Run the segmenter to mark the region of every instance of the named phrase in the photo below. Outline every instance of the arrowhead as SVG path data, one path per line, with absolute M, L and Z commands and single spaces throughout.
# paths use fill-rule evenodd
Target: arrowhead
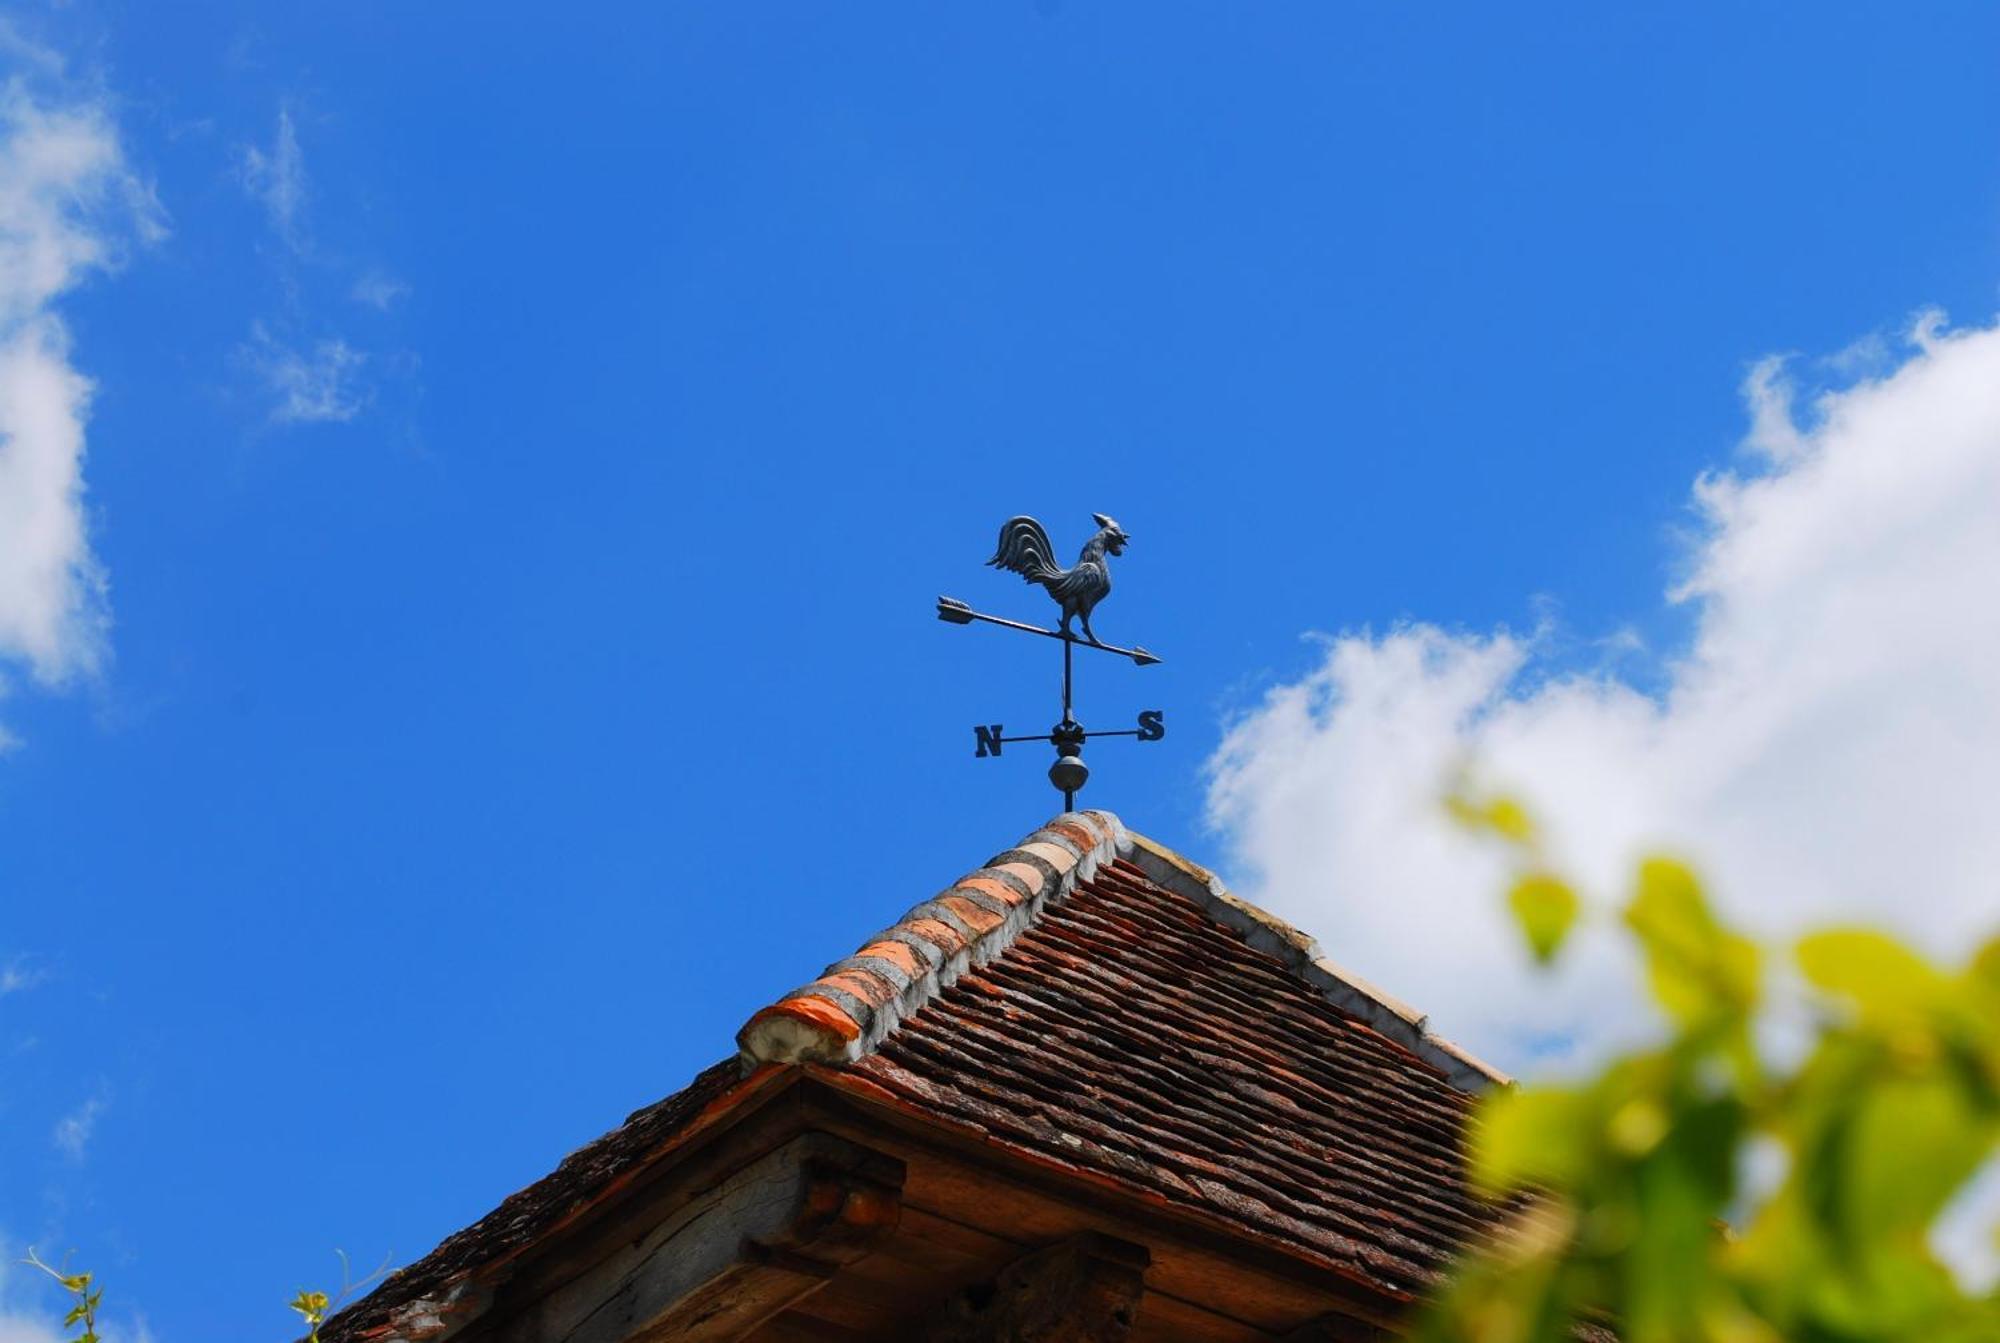
M 1163 659 L 1140 646 L 1134 646 L 1130 653 L 1135 665 L 1142 666 L 1159 664 Z

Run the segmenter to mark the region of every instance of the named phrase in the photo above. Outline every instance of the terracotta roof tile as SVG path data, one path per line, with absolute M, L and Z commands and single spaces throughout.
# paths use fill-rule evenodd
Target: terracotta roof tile
M 849 1062 L 861 1056 L 967 969 L 1001 955 L 1048 903 L 1061 900 L 1074 886 L 1116 856 L 1124 832 L 1116 818 L 1105 812 L 1068 813 L 907 913 L 893 928 L 869 940 L 869 945 L 892 940 L 916 949 L 927 945 L 939 954 L 899 984 L 884 976 L 869 984 L 858 977 L 873 970 L 856 957 L 835 963 L 818 978 L 753 1016 L 737 1037 L 746 1062 Z
M 1486 1233 L 1491 1213 L 1463 1185 L 1460 1143 L 1472 1099 L 1450 1076 L 1487 1077 L 1481 1065 L 1420 1035 L 1397 1007 L 1380 1003 L 1371 1014 L 1396 1024 L 1402 1040 L 1341 1005 L 1301 969 L 1319 958 L 1311 940 L 1238 901 L 1259 938 L 1224 923 L 1181 881 L 1179 891 L 1153 879 L 1135 860 L 1120 859 L 1047 906 L 1002 956 L 956 980 L 851 1065 L 847 1073 L 944 1122 L 978 1130 L 991 1140 L 1201 1211 L 1253 1236 L 1332 1261 L 1393 1297 L 1414 1295 L 1459 1246 Z M 1343 996 L 1363 991 L 1341 980 Z

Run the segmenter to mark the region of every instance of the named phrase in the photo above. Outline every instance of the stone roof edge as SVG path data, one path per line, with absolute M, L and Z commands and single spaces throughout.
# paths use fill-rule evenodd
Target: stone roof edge
M 1130 847 L 1122 822 L 1109 811 L 1066 812 L 906 914 L 892 926 L 865 942 L 857 953 L 829 966 L 820 976 L 753 1015 L 736 1036 L 744 1070 L 768 1063 L 850 1063 L 869 1053 L 891 1030 L 963 974 L 1000 956 L 1050 901 L 1059 901 Z
M 1241 934 L 1250 946 L 1280 959 L 1294 973 L 1333 1004 L 1441 1070 L 1455 1087 L 1473 1093 L 1511 1084 L 1512 1078 L 1454 1043 L 1427 1030 L 1427 1016 L 1325 957 L 1313 938 L 1274 915 L 1232 894 L 1212 871 L 1142 835 L 1126 831 L 1118 846 L 1119 856 L 1142 870 L 1151 881 L 1189 898 L 1219 922 Z

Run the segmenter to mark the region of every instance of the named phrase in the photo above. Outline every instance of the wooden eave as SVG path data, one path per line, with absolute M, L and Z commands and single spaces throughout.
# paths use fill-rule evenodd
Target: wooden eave
M 586 1277 L 739 1170 L 806 1134 L 827 1134 L 901 1162 L 905 1171 L 897 1224 L 859 1257 L 745 1331 L 728 1336 L 749 1342 L 921 1339 L 929 1319 L 956 1293 L 988 1281 L 1023 1254 L 1084 1232 L 1100 1232 L 1143 1246 L 1152 1254 L 1142 1302 L 1130 1338 L 1135 1343 L 1245 1343 L 1286 1338 L 1312 1322 L 1341 1321 L 1353 1339 L 1393 1331 L 1408 1302 L 1386 1296 L 1338 1265 L 1274 1237 L 1249 1237 L 1231 1225 L 1078 1168 L 1068 1168 L 913 1110 L 863 1080 L 830 1068 L 808 1066 L 783 1069 L 730 1109 L 728 1119 L 678 1145 L 578 1212 L 536 1245 L 482 1278 L 478 1313 L 429 1339 L 468 1343 L 557 1343 L 533 1331 L 539 1302 Z

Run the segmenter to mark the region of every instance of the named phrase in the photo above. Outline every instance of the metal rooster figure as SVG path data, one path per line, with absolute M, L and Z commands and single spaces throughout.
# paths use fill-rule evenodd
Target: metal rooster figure
M 938 618 L 955 625 L 982 622 L 1060 640 L 1063 644 L 1062 719 L 1049 733 L 1007 737 L 1001 724 L 975 726 L 976 758 L 1000 757 L 1004 743 L 1048 741 L 1059 757 L 1048 773 L 1052 784 L 1064 793 L 1066 808 L 1074 809 L 1076 794 L 1090 774 L 1081 757 L 1082 746 L 1090 737 L 1129 736 L 1145 742 L 1161 740 L 1165 736 L 1164 715 L 1159 709 L 1140 712 L 1135 729 L 1087 732 L 1073 713 L 1073 650 L 1080 645 L 1127 657 L 1137 666 L 1155 665 L 1162 659 L 1140 646 L 1125 648 L 1102 643 L 1091 628 L 1090 615 L 1112 588 L 1108 557 L 1121 555 L 1130 537 L 1114 520 L 1103 514 L 1092 515 L 1100 530 L 1084 545 L 1077 563 L 1067 569 L 1057 565 L 1047 532 L 1035 518 L 1017 515 L 1003 524 L 990 566 L 1017 573 L 1027 582 L 1041 585 L 1061 609 L 1060 624 L 1055 630 L 982 613 L 951 597 L 938 598 Z M 1082 637 L 1072 632 L 1072 621 L 1081 621 Z
M 1027 582 L 1041 584 L 1062 608 L 1060 631 L 1068 637 L 1072 619 L 1080 619 L 1087 639 L 1093 644 L 1101 644 L 1090 627 L 1090 613 L 1111 589 L 1111 577 L 1106 555 L 1120 556 L 1129 537 L 1115 521 L 1103 514 L 1092 514 L 1100 529 L 1085 545 L 1075 566 L 1065 570 L 1056 565 L 1048 535 L 1036 519 L 1024 515 L 1011 518 L 1002 526 L 995 554 L 986 564 L 1020 574 Z

